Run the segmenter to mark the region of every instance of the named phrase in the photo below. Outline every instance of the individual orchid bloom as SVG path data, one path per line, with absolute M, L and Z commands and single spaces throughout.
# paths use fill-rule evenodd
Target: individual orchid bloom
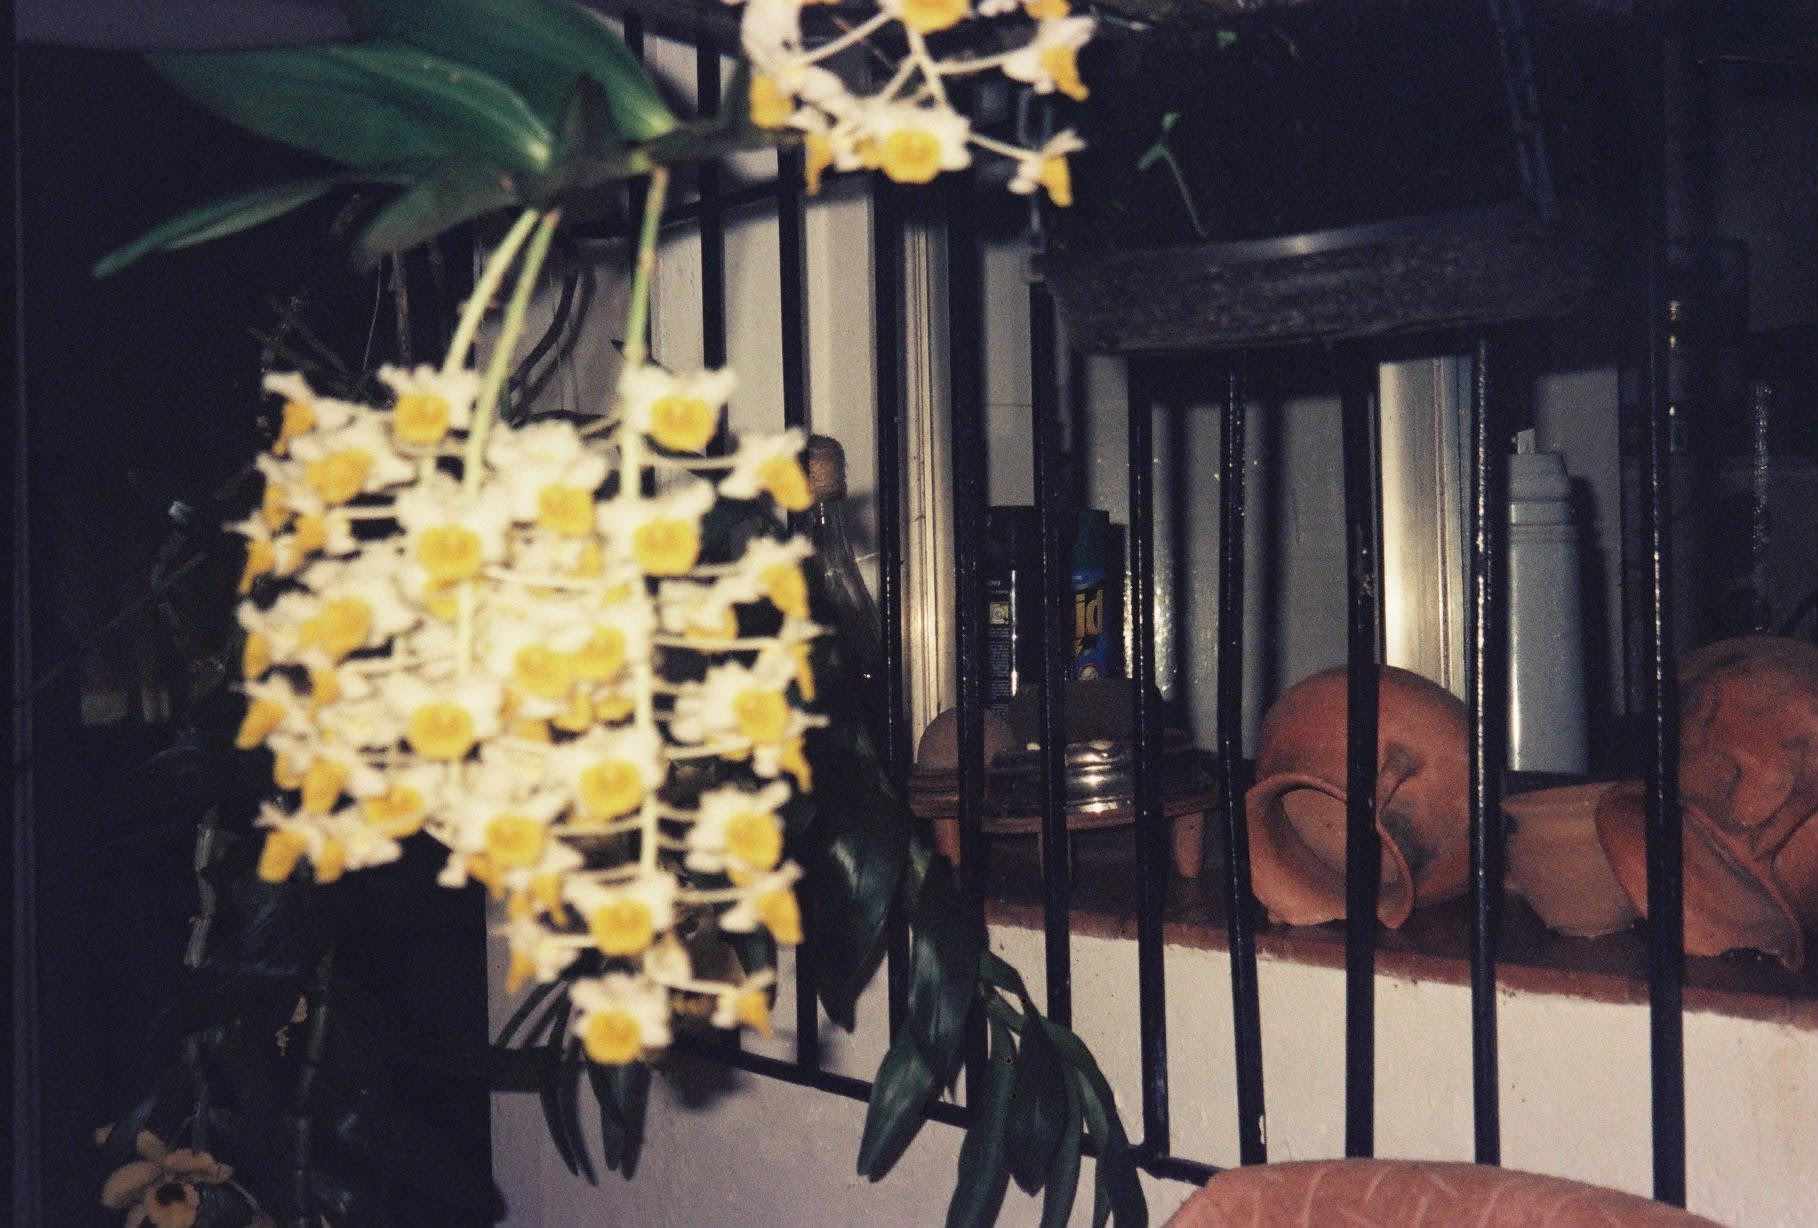
M 1071 174 L 1066 156 L 1084 149 L 1086 145 L 1070 129 L 1053 136 L 1039 148 L 1017 159 L 1015 174 L 1008 186 L 1013 193 L 1028 195 L 1039 189 L 1044 191 L 1057 207 L 1069 207 L 1072 202 Z
M 643 873 L 624 882 L 602 883 L 580 876 L 571 876 L 563 887 L 563 898 L 583 920 L 595 946 L 607 957 L 628 958 L 642 955 L 660 936 L 669 932 L 675 924 L 678 886 L 674 876 L 665 872 Z
M 325 815 L 334 810 L 342 797 L 364 798 L 382 793 L 385 787 L 383 774 L 356 751 L 323 739 L 316 739 L 306 745 L 293 747 L 279 743 L 289 768 L 297 773 L 301 810 L 308 814 Z
M 737 378 L 729 368 L 681 375 L 672 374 L 652 365 L 627 368 L 620 377 L 617 391 L 620 415 L 628 428 L 644 435 L 660 446 L 673 452 L 696 453 L 704 451 L 718 431 L 722 410 L 736 388 Z
M 201 1201 L 199 1186 L 224 1184 L 232 1180 L 233 1168 L 209 1154 L 185 1148 L 171 1149 L 149 1131 L 141 1131 L 136 1140 L 137 1158 L 119 1167 L 105 1180 L 101 1193 L 102 1206 L 114 1211 L 125 1210 L 124 1228 L 189 1228 L 196 1223 Z M 102 1131 L 96 1141 L 105 1144 L 108 1131 Z
M 267 373 L 262 382 L 264 391 L 284 398 L 278 434 L 272 445 L 272 453 L 280 457 L 288 455 L 292 442 L 315 431 L 334 431 L 350 422 L 358 408 L 345 402 L 317 395 L 300 373 Z
M 350 420 L 333 430 L 312 432 L 298 437 L 291 443 L 291 451 L 302 464 L 302 484 L 324 503 L 333 507 L 345 504 L 362 494 L 373 494 L 407 484 L 417 476 L 416 466 L 394 449 L 382 415 L 358 410 Z
M 245 537 L 245 556 L 237 589 L 240 595 L 249 594 L 258 580 L 275 572 L 278 558 L 273 531 L 263 518 L 256 516 L 224 526 L 226 531 Z
M 717 994 L 710 1022 L 714 1028 L 727 1029 L 749 1026 L 767 1038 L 772 1035 L 770 1013 L 771 997 L 777 980 L 774 970 L 764 969 L 735 986 L 729 985 Z
M 451 478 L 415 486 L 396 497 L 397 519 L 409 535 L 407 548 L 410 561 L 431 587 L 452 585 L 475 577 L 484 564 L 499 562 L 505 555 L 505 531 L 511 517 L 504 492 L 492 486 L 469 498 Z
M 741 47 L 747 59 L 759 70 L 767 72 L 796 59 L 802 54 L 802 39 L 800 25 L 802 0 L 746 0 L 740 24 Z
M 750 500 L 766 493 L 785 511 L 805 511 L 812 503 L 812 495 L 798 457 L 807 439 L 801 430 L 793 428 L 779 435 L 741 438 L 730 473 L 718 483 L 718 494 L 727 499 Z
M 680 743 L 741 746 L 780 743 L 793 732 L 795 712 L 785 694 L 793 678 L 793 666 L 780 654 L 761 655 L 751 666 L 733 660 L 710 667 L 700 682 L 683 684 L 677 696 L 670 727 L 671 736 Z
M 754 791 L 731 784 L 702 792 L 698 800 L 695 820 L 685 837 L 687 869 L 707 873 L 725 872 L 736 880 L 776 869 L 783 852 L 783 827 L 777 811 L 791 798 L 792 790 L 783 782 L 774 782 Z
M 970 164 L 970 122 L 963 116 L 943 106 L 891 101 L 866 108 L 858 120 L 860 149 L 868 164 L 882 171 L 894 183 L 927 184 L 943 172 L 962 169 Z
M 267 831 L 255 872 L 263 882 L 280 883 L 289 880 L 303 861 L 309 862 L 316 885 L 326 885 L 338 880 L 346 870 L 346 850 L 337 837 L 324 827 L 320 816 L 287 813 L 269 804 L 264 804 L 255 825 Z
M 409 604 L 399 586 L 396 556 L 382 552 L 367 552 L 347 561 L 323 560 L 312 566 L 301 581 L 323 599 L 321 619 L 329 609 L 339 606 L 357 617 L 354 623 L 332 627 L 322 624 L 314 634 L 308 621 L 298 630 L 302 647 L 310 647 L 313 638 L 345 650 L 330 653 L 338 659 L 357 649 L 380 647 L 399 634 L 411 630 L 422 621 L 421 613 Z M 353 632 L 362 625 L 365 633 L 356 637 Z
M 527 871 L 540 865 L 546 850 L 553 844 L 549 829 L 565 808 L 568 800 L 559 792 L 545 791 L 510 800 L 491 796 L 467 794 L 455 798 L 447 808 L 449 842 L 455 851 L 471 854 L 482 853 L 496 872 Z
M 971 7 L 969 0 L 878 0 L 879 9 L 899 21 L 910 30 L 923 35 L 940 32 L 957 24 L 970 15 Z
M 803 939 L 800 908 L 794 893 L 794 884 L 801 876 L 801 868 L 792 862 L 786 862 L 776 870 L 758 877 L 741 888 L 737 902 L 718 916 L 718 928 L 731 933 L 752 932 L 762 926 L 779 944 L 798 945 Z
M 1005 57 L 1001 69 L 1008 78 L 1029 84 L 1038 95 L 1057 91 L 1076 101 L 1084 101 L 1090 93 L 1080 77 L 1077 60 L 1079 50 L 1092 38 L 1095 28 L 1094 19 L 1085 17 L 1061 17 L 1039 21 L 1033 39 Z
M 403 850 L 397 838 L 388 834 L 366 820 L 358 808 L 346 808 L 328 816 L 320 822 L 325 838 L 336 841 L 342 849 L 347 872 L 362 870 L 397 861 Z
M 655 624 L 655 616 L 647 600 L 627 598 L 598 606 L 586 631 L 586 638 L 574 649 L 577 677 L 583 682 L 595 684 L 612 684 L 623 676 L 628 660 L 648 658 L 650 650 L 650 640 Z
M 531 614 L 522 618 L 493 620 L 483 639 L 480 656 L 490 672 L 505 680 L 514 718 L 547 719 L 565 711 L 579 679 L 575 655 L 557 642 L 552 619 Z M 567 638 L 570 642 L 584 631 L 580 628 Z
M 759 600 L 763 590 L 747 576 L 732 574 L 719 577 L 708 583 L 689 581 L 666 581 L 659 587 L 656 601 L 659 625 L 665 633 L 706 641 L 728 641 L 736 638 L 738 630 L 735 606 Z
M 390 416 L 393 438 L 398 444 L 411 447 L 432 447 L 442 442 L 452 430 L 466 430 L 471 420 L 481 381 L 477 372 L 463 368 L 446 372 L 424 364 L 409 370 L 388 364 L 378 368 L 378 378 L 393 392 L 394 400 Z
M 520 917 L 510 922 L 505 930 L 510 960 L 506 988 L 508 993 L 516 993 L 526 981 L 533 979 L 542 985 L 555 980 L 576 960 L 588 944 L 587 938 L 554 933 L 532 917 Z
M 589 538 L 593 535 L 596 493 L 607 477 L 607 458 L 586 446 L 574 424 L 563 421 L 545 421 L 494 434 L 488 442 L 486 458 L 506 492 L 514 522 L 534 525 L 565 538 Z
M 452 762 L 464 759 L 477 743 L 499 732 L 503 697 L 498 680 L 479 674 L 438 687 L 409 672 L 383 676 L 380 686 L 381 695 L 405 723 L 405 739 L 416 755 L 431 762 Z
M 786 539 L 759 537 L 751 539 L 736 565 L 737 573 L 754 585 L 764 598 L 789 619 L 804 620 L 809 617 L 808 589 L 801 565 L 813 554 L 812 544 L 804 537 L 797 536 Z
M 295 664 L 299 658 L 301 626 L 317 612 L 318 601 L 312 594 L 292 591 L 281 594 L 269 608 L 261 609 L 253 602 L 241 602 L 236 609 L 236 617 L 246 636 L 242 657 L 243 676 L 250 680 L 260 677 L 274 664 Z
M 609 973 L 603 977 L 577 979 L 570 988 L 570 998 L 575 1014 L 571 1027 L 591 1061 L 603 1065 L 624 1065 L 639 1058 L 643 1053 L 668 1047 L 672 1038 L 668 992 L 644 979 L 621 973 Z
M 777 743 L 755 745 L 752 749 L 751 764 L 753 772 L 762 779 L 773 780 L 784 775 L 791 777 L 801 792 L 812 792 L 812 767 L 806 756 L 804 735 L 808 729 L 828 725 L 828 717 L 797 712 L 792 714 L 790 733 Z
M 701 547 L 701 519 L 714 503 L 713 487 L 697 481 L 647 500 L 628 492 L 599 506 L 598 523 L 611 551 L 619 557 L 632 559 L 644 575 L 657 577 L 678 576 L 688 573 L 698 561 Z
M 361 819 L 375 830 L 395 840 L 401 840 L 421 830 L 429 811 L 445 809 L 449 799 L 447 772 L 431 766 L 420 765 L 385 773 L 382 790 L 360 800 L 359 811 Z
M 329 510 L 321 512 L 306 512 L 295 517 L 288 526 L 290 531 L 274 538 L 275 555 L 274 572 L 281 577 L 296 577 L 318 558 L 340 559 L 356 554 L 359 550 L 359 544 L 354 534 L 351 520 L 339 512 Z
M 305 700 L 287 678 L 278 676 L 245 683 L 243 689 L 248 698 L 248 708 L 236 733 L 235 744 L 237 749 L 248 750 L 264 744 L 275 731 L 306 736 L 310 728 L 306 715 Z
M 606 824 L 636 811 L 663 782 L 666 768 L 660 737 L 651 730 L 629 727 L 616 729 L 592 729 L 583 736 L 555 748 L 548 760 L 551 779 L 575 799 L 576 805 L 568 820 L 568 828 L 581 831 Z

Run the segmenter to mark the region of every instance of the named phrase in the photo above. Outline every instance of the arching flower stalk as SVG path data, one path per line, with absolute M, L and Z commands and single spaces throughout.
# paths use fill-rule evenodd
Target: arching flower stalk
M 318 884 L 398 858 L 402 841 L 423 832 L 447 848 L 442 884 L 482 883 L 507 905 L 511 987 L 570 975 L 574 1034 L 593 1061 L 614 1065 L 647 1058 L 670 1043 L 672 1014 L 765 1029 L 773 971 L 693 955 L 720 934 L 766 933 L 778 944 L 800 942 L 799 869 L 783 858 L 783 811 L 810 783 L 802 739 L 817 723 L 804 646 L 821 631 L 807 617 L 801 540 L 759 534 L 737 547 L 714 539 L 703 522 L 722 501 L 750 503 L 754 521 L 777 524 L 761 510 L 805 507 L 800 435 L 744 440 L 729 456 L 705 457 L 735 383 L 729 371 L 671 375 L 647 364 L 641 340 L 666 172 L 653 174 L 621 380 L 599 430 L 552 420 L 516 427 L 497 421 L 496 402 L 556 217 L 526 212 L 492 256 L 441 369 L 382 370 L 390 406 L 351 405 L 319 396 L 297 375 L 273 375 L 266 388 L 284 399 L 281 437 L 259 464 L 268 484 L 258 512 L 236 527 L 246 538 L 244 689 L 250 701 L 237 743 L 270 748 L 280 801 L 263 807 L 260 876 L 274 882 L 307 873 Z M 483 307 L 516 262 L 520 267 L 488 368 L 475 372 L 467 360 Z

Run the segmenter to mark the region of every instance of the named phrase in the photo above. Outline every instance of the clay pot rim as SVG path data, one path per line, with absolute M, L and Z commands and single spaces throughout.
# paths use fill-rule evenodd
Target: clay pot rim
M 1255 783 L 1245 796 L 1246 823 L 1250 828 L 1253 891 L 1258 847 L 1267 847 L 1267 837 L 1259 838 L 1259 829 L 1266 820 L 1267 808 L 1288 792 L 1302 788 L 1313 790 L 1343 806 L 1347 805 L 1345 791 L 1316 775 L 1301 771 L 1287 770 L 1277 772 Z M 1383 798 L 1378 797 L 1375 826 L 1382 849 L 1385 877 L 1406 885 L 1400 893 L 1400 906 L 1392 907 L 1390 893 L 1378 891 L 1377 919 L 1390 929 L 1398 928 L 1408 920 L 1414 910 L 1415 882 L 1405 856 L 1381 822 Z M 1334 920 L 1346 916 L 1346 902 L 1341 888 Z M 1295 830 L 1283 810 L 1283 824 L 1290 833 Z M 1270 857 L 1271 864 L 1285 870 L 1285 862 Z

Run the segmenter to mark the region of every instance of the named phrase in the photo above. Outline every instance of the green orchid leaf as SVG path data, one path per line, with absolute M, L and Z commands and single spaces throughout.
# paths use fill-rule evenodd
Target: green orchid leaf
M 618 35 L 598 15 L 568 0 L 444 0 L 428 5 L 420 0 L 344 0 L 344 6 L 357 27 L 367 34 L 404 40 L 433 53 L 470 64 L 512 86 L 548 124 L 557 122 L 577 81 L 585 76 L 602 87 L 616 131 L 627 141 L 642 142 L 671 132 L 678 125 L 648 73 Z
M 564 997 L 550 1013 L 545 1023 L 550 1041 L 563 1050 L 564 1060 L 557 1062 L 547 1074 L 538 1094 L 546 1126 L 560 1159 L 571 1174 L 580 1175 L 580 1162 L 576 1154 L 577 1140 L 570 1134 L 562 1100 L 561 1084 L 571 1074 L 566 1057 L 567 1026 L 571 1010 L 570 1001 Z
M 407 249 L 427 241 L 450 227 L 520 202 L 513 181 L 482 165 L 464 162 L 451 162 L 440 165 L 384 207 L 373 217 L 356 241 L 353 255 L 357 265 L 370 268 L 383 254 Z
M 557 980 L 535 985 L 526 995 L 503 1026 L 495 1042 L 499 1046 L 507 1046 L 532 1013 L 553 993 L 567 988 L 566 980 Z
M 316 1168 L 309 1171 L 308 1180 L 313 1210 L 318 1211 L 335 1225 L 347 1228 L 389 1228 L 394 1222 L 387 1211 L 383 1198 L 375 1191 L 338 1174 Z M 315 1215 L 306 1215 L 305 1220 L 313 1220 Z
M 956 1186 L 948 1207 L 946 1228 L 983 1228 L 995 1222 L 1007 1190 L 1009 1175 L 1006 1153 L 1006 1134 L 1017 1075 L 1017 1053 L 1009 1028 L 994 1018 L 990 1024 L 990 1058 L 981 1099 L 975 1110 L 958 1158 Z
M 945 1084 L 958 1069 L 966 1020 L 975 999 L 979 957 L 985 946 L 983 925 L 952 883 L 945 861 L 937 861 L 930 866 L 909 921 L 912 929 L 911 970 L 906 1031 L 920 1048 L 927 1063 Z
M 1011 1176 L 1022 1190 L 1031 1194 L 1041 1187 L 1061 1142 L 1068 1111 L 1066 1072 L 1058 1052 L 1036 1016 L 1031 1013 L 1021 1036 L 1005 1140 L 1005 1152 Z
M 601 1108 L 602 1126 L 614 1139 L 608 1152 L 608 1167 L 622 1172 L 627 1181 L 634 1176 L 643 1143 L 652 1069 L 645 1062 L 632 1062 L 618 1066 L 589 1065 L 590 1079 Z
M 1023 980 L 1016 968 L 987 948 L 980 955 L 980 976 L 987 984 L 1015 995 L 1029 1008 L 1032 1002 Z
M 506 85 L 482 71 L 402 43 L 378 42 L 247 51 L 156 54 L 148 58 L 155 69 L 181 91 L 221 116 L 260 135 L 353 167 L 428 165 L 457 156 L 521 174 L 538 174 L 549 168 L 554 138 L 548 126 Z
M 1097 1164 L 1093 1226 L 1101 1228 L 1110 1217 L 1117 1228 L 1146 1228 L 1147 1211 L 1133 1159 L 1109 1089 L 1094 1062 L 1088 1066 L 1076 1065 L 1073 1074 L 1086 1126 L 1096 1146 Z M 1064 1052 L 1059 1034 L 1066 1031 L 1049 1023 L 1050 1036 Z
M 184 248 L 242 231 L 276 218 L 321 197 L 343 181 L 339 176 L 326 176 L 273 185 L 209 202 L 169 220 L 101 258 L 91 270 L 95 279 L 107 278 L 152 253 Z
M 599 1184 L 579 1119 L 579 1083 L 587 1064 L 582 1054 L 578 1039 L 568 1046 L 555 1083 L 557 1108 L 561 1116 L 562 1126 L 572 1145 L 575 1159 L 581 1175 L 592 1185 Z
M 1084 1123 L 1079 1093 L 1072 1079 L 1066 1078 L 1062 1082 L 1066 1097 L 1066 1115 L 1060 1134 L 1060 1143 L 1045 1178 L 1046 1191 L 1040 1228 L 1066 1228 L 1076 1197 L 1080 1167 Z
M 856 1172 L 874 1182 L 886 1175 L 924 1123 L 924 1109 L 937 1089 L 937 1082 L 913 1040 L 905 1032 L 897 1037 L 881 1062 L 875 1078 L 860 1145 Z

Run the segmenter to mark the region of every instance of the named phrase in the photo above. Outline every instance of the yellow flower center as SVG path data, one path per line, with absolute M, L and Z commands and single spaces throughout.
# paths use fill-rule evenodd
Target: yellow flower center
M 300 554 L 309 554 L 326 548 L 328 537 L 328 526 L 325 517 L 311 515 L 298 517 L 291 546 Z
M 928 184 L 939 174 L 942 152 L 941 142 L 936 134 L 922 129 L 904 127 L 893 130 L 884 137 L 880 151 L 880 165 L 886 176 L 895 182 L 913 184 Z
M 332 668 L 310 668 L 308 672 L 310 691 L 308 709 L 311 713 L 319 712 L 322 707 L 341 698 L 342 690 L 340 678 Z
M 530 817 L 514 814 L 505 814 L 490 820 L 485 831 L 486 852 L 492 865 L 500 870 L 522 869 L 535 865 L 542 855 L 547 832 L 545 825 Z
M 366 822 L 385 836 L 398 839 L 414 834 L 422 827 L 425 814 L 425 800 L 421 792 L 408 785 L 395 783 L 390 785 L 385 793 L 365 800 L 362 805 L 362 813 Z
M 805 579 L 799 567 L 793 564 L 779 564 L 765 570 L 761 577 L 768 598 L 779 611 L 792 618 L 807 618 L 809 614 L 807 589 Z
M 287 755 L 275 754 L 273 765 L 273 782 L 279 789 L 294 790 L 301 788 L 303 778 Z
M 644 799 L 645 789 L 642 776 L 635 765 L 623 759 L 607 759 L 588 767 L 579 776 L 577 793 L 589 818 L 604 821 L 623 815 L 640 805 Z
M 647 903 L 633 898 L 622 898 L 611 901 L 592 911 L 588 918 L 589 930 L 597 947 L 607 956 L 628 956 L 640 953 L 648 948 L 654 937 L 653 917 Z
M 1038 21 L 1064 18 L 1069 16 L 1071 12 L 1069 0 L 1023 0 L 1023 5 L 1027 16 Z
M 780 129 L 786 127 L 794 112 L 793 101 L 774 79 L 765 73 L 753 74 L 749 87 L 748 98 L 751 121 L 759 128 Z
M 333 760 L 316 759 L 303 775 L 301 804 L 305 813 L 326 814 L 331 810 L 338 799 L 349 775 L 348 769 L 342 764 Z
M 1055 82 L 1056 88 L 1065 95 L 1077 101 L 1084 101 L 1089 95 L 1089 91 L 1081 79 L 1077 62 L 1077 49 L 1066 45 L 1053 45 L 1041 52 L 1040 61 L 1042 67 Z
M 787 511 L 806 511 L 813 503 L 812 497 L 805 474 L 796 458 L 784 456 L 774 458 L 763 464 L 759 471 L 759 482 L 781 508 Z
M 360 598 L 344 597 L 328 601 L 319 613 L 304 623 L 299 636 L 302 645 L 319 647 L 333 659 L 338 661 L 365 643 L 371 631 L 373 620 L 373 611 L 369 603 Z
M 541 698 L 553 700 L 564 696 L 573 684 L 575 677 L 574 661 L 571 655 L 556 651 L 544 645 L 532 644 L 518 650 L 513 659 L 513 683 L 524 691 Z
M 471 578 L 478 572 L 482 558 L 482 544 L 478 534 L 464 526 L 445 524 L 430 527 L 419 534 L 415 547 L 416 560 L 437 584 L 450 584 Z
M 601 723 L 611 724 L 624 720 L 633 714 L 635 707 L 635 699 L 627 693 L 613 692 L 599 697 L 593 705 L 593 718 Z
M 932 33 L 949 28 L 964 18 L 969 11 L 969 0 L 903 0 L 899 13 L 900 18 L 905 26 L 922 34 Z
M 271 573 L 276 565 L 276 553 L 272 541 L 261 538 L 252 538 L 247 541 L 245 561 L 238 588 L 241 594 L 249 593 L 258 577 Z
M 725 835 L 727 851 L 733 858 L 749 868 L 764 870 L 773 869 L 780 859 L 782 851 L 782 837 L 781 826 L 774 815 L 764 812 L 745 812 L 736 816 L 727 823 Z
M 780 742 L 784 737 L 789 721 L 789 706 L 781 693 L 766 690 L 748 689 L 740 692 L 733 700 L 731 706 L 735 722 L 742 735 L 753 743 L 772 744 Z
M 792 891 L 785 889 L 760 895 L 754 902 L 754 908 L 760 920 L 777 942 L 789 945 L 799 944 L 803 938 L 799 905 Z
M 583 546 L 573 566 L 572 571 L 574 575 L 585 578 L 599 577 L 605 573 L 604 554 L 597 542 L 589 542 Z
M 1073 202 L 1069 165 L 1063 156 L 1043 158 L 1037 176 L 1037 181 L 1057 207 L 1069 207 Z
M 590 1060 L 601 1065 L 623 1065 L 635 1059 L 642 1050 L 641 1031 L 636 1020 L 626 1011 L 615 1009 L 592 1011 L 582 1029 L 583 1046 Z
M 319 855 L 314 861 L 313 870 L 315 883 L 322 886 L 335 881 L 344 873 L 346 866 L 346 848 L 339 839 L 328 837 L 323 840 L 323 846 Z
M 360 493 L 373 463 L 372 455 L 362 450 L 348 449 L 329 454 L 306 465 L 304 475 L 305 484 L 323 501 L 331 505 L 346 503 Z
M 616 628 L 603 627 L 595 630 L 586 643 L 573 658 L 575 673 L 578 679 L 590 682 L 606 682 L 616 676 L 623 667 L 626 656 L 626 641 L 623 632 Z
M 272 445 L 273 454 L 284 456 L 288 454 L 290 443 L 296 438 L 314 428 L 318 420 L 314 407 L 306 402 L 287 401 L 283 407 L 278 437 Z
M 661 446 L 676 451 L 701 452 L 711 441 L 717 429 L 719 416 L 716 407 L 701 398 L 666 396 L 660 398 L 651 406 L 649 436 Z
M 738 1022 L 755 1030 L 767 1038 L 772 1036 L 768 993 L 760 989 L 740 990 L 734 1001 L 734 1015 Z
M 286 714 L 285 708 L 276 702 L 265 699 L 256 699 L 250 705 L 236 734 L 235 745 L 237 749 L 248 750 L 258 746 L 275 730 Z
M 453 761 L 464 758 L 476 740 L 475 723 L 471 714 L 459 704 L 445 701 L 436 701 L 419 706 L 410 715 L 406 736 L 413 749 L 425 758 L 440 761 Z
M 243 647 L 241 667 L 243 679 L 255 679 L 263 675 L 272 663 L 272 649 L 269 639 L 263 634 L 255 631 L 247 634 Z
M 452 414 L 451 407 L 446 399 L 438 394 L 426 392 L 412 392 L 399 396 L 393 411 L 392 422 L 394 437 L 404 443 L 427 445 L 438 443 L 446 436 L 450 426 Z
M 648 576 L 677 576 L 687 573 L 698 559 L 701 544 L 698 524 L 689 520 L 673 519 L 655 519 L 641 526 L 634 533 L 633 552 L 640 569 Z
M 820 190 L 824 172 L 834 164 L 836 157 L 832 143 L 824 133 L 812 132 L 805 137 L 805 180 L 807 193 L 811 196 L 817 195 Z
M 289 518 L 288 502 L 284 488 L 276 481 L 268 481 L 261 498 L 261 517 L 271 529 L 280 529 Z
M 575 693 L 570 699 L 566 708 L 551 719 L 551 723 L 556 729 L 569 733 L 578 733 L 583 732 L 592 725 L 594 718 L 593 708 L 586 694 Z
M 511 722 L 508 728 L 510 736 L 527 741 L 549 744 L 553 739 L 549 721 L 541 719 L 519 718 Z
M 307 847 L 307 842 L 301 835 L 287 829 L 277 829 L 269 832 L 262 848 L 257 868 L 258 877 L 266 883 L 280 883 L 290 878 Z
M 541 488 L 538 494 L 537 514 L 536 519 L 539 526 L 557 534 L 572 537 L 584 537 L 593 530 L 595 505 L 592 492 L 581 487 L 561 484 L 549 484 Z

